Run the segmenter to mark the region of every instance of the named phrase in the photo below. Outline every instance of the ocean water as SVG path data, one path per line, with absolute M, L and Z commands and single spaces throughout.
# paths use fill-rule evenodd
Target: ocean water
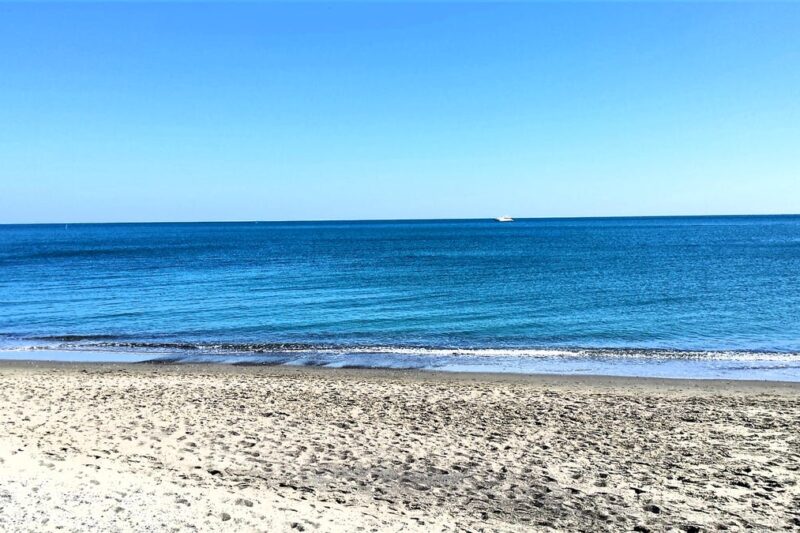
M 94 360 L 149 360 L 382 367 L 517 372 L 589 373 L 622 375 L 800 380 L 800 217 L 796 216 L 575 219 L 529 219 L 506 223 L 484 220 L 355 222 L 23 225 L 0 225 L 0 358 Z

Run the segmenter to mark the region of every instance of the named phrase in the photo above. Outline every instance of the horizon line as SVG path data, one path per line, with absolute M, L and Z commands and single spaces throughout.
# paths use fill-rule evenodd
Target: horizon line
M 371 222 L 435 222 L 495 220 L 495 217 L 467 217 L 463 218 L 398 218 L 380 219 L 376 218 L 354 219 L 319 219 L 247 220 L 189 220 L 167 221 L 105 221 L 61 222 L 0 222 L 0 226 L 74 225 L 150 224 L 233 224 L 266 223 L 272 224 L 281 223 L 336 223 Z M 612 215 L 590 216 L 513 217 L 514 220 L 581 220 L 604 219 L 689 218 L 733 218 L 756 217 L 787 217 L 800 216 L 800 213 L 753 213 L 749 214 L 655 215 Z

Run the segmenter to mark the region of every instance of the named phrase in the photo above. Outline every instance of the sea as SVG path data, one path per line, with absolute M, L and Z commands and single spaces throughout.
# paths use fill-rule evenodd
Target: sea
M 800 381 L 800 216 L 617 218 L 479 220 L 0 225 L 0 359 L 278 365 L 300 365 L 464 371 Z

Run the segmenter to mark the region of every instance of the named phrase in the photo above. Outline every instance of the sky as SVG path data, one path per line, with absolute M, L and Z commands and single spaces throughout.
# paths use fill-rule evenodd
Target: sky
M 619 216 L 800 213 L 800 3 L 538 3 L 427 3 L 411 4 L 378 3 L 224 4 L 149 3 L 0 4 L 0 223 L 143 221 L 301 220 L 351 219 Z

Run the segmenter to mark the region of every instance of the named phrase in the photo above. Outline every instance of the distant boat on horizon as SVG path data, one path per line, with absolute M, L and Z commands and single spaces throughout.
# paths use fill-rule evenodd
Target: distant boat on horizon
M 503 216 L 497 217 L 494 219 L 498 222 L 513 222 L 514 220 L 513 218 L 507 215 Z

